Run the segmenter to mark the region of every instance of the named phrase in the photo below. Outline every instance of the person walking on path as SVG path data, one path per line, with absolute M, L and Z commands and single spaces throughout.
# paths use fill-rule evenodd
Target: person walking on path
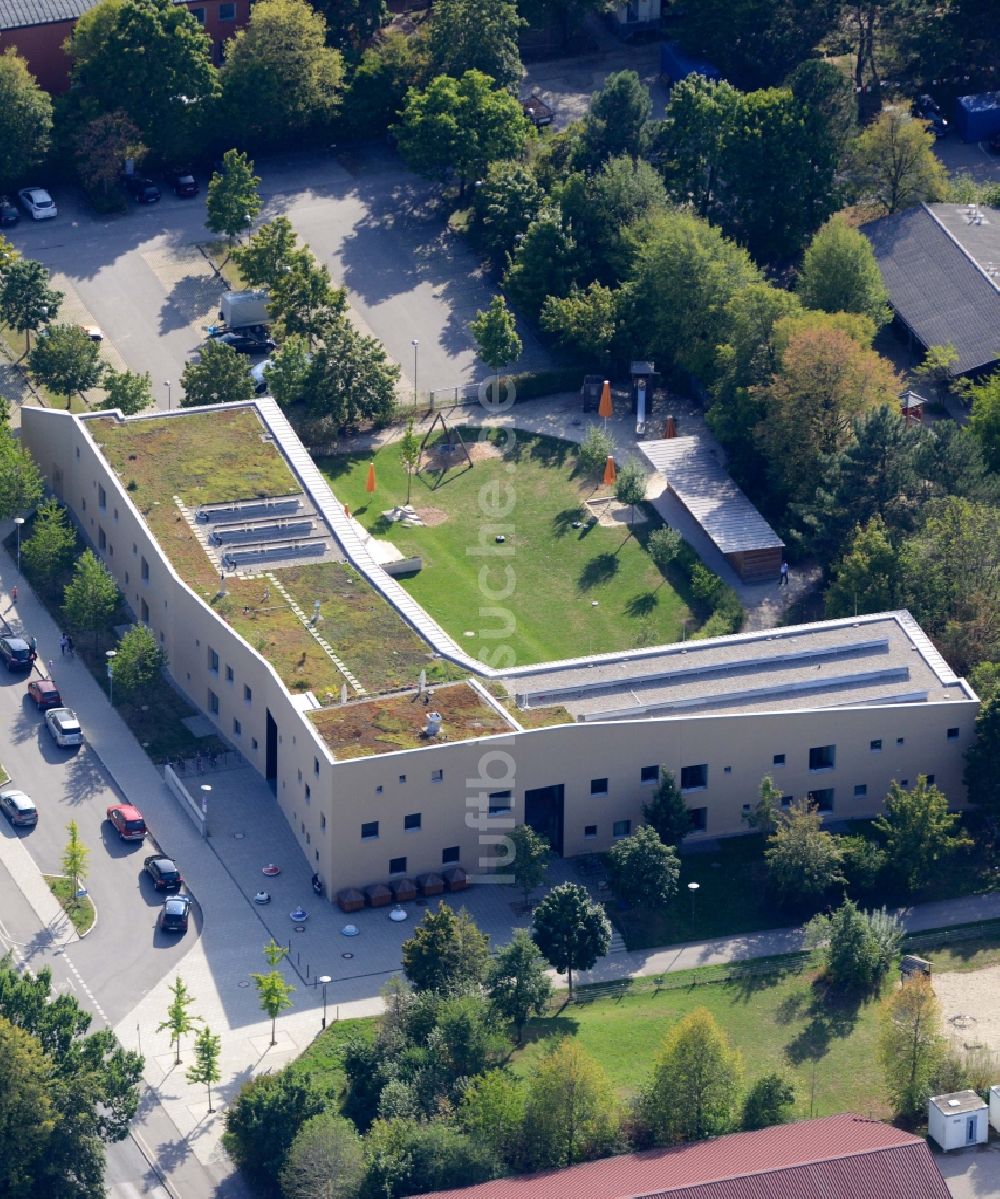
M 59 643 L 62 657 L 66 655 L 68 644 L 68 638 L 65 632 L 61 635 Z
M 18 594 L 17 588 L 16 584 L 11 587 L 10 594 L 11 605 L 17 604 Z
M 786 561 L 782 561 L 780 569 L 779 582 L 779 586 L 788 586 L 789 582 L 789 568 Z
M 66 652 L 69 657 L 73 657 L 74 653 L 74 643 L 72 637 L 68 634 L 66 634 Z

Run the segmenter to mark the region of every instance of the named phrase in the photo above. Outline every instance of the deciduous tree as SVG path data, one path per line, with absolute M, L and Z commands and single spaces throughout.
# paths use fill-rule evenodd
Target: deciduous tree
M 80 325 L 55 324 L 47 327 L 45 336 L 38 338 L 28 357 L 28 366 L 35 379 L 59 395 L 65 397 L 68 411 L 72 395 L 93 388 L 100 382 L 104 372 L 98 346 Z
M 343 102 L 342 117 L 345 129 L 358 138 L 374 138 L 382 135 L 399 118 L 409 87 L 421 88 L 426 84 L 430 69 L 427 37 L 423 28 L 412 34 L 391 28 L 384 31 L 374 44 L 366 48 L 357 67 L 353 73 Z M 331 0 L 337 8 L 341 0 Z
M 327 1097 L 307 1072 L 280 1071 L 260 1075 L 246 1084 L 226 1111 L 224 1143 L 237 1164 L 251 1181 L 275 1189 L 296 1136 L 310 1118 L 326 1111 Z
M 77 172 L 84 187 L 107 197 L 118 188 L 124 164 L 129 161 L 138 166 L 148 152 L 139 128 L 126 112 L 118 109 L 94 117 L 77 130 L 73 138 Z
M 150 374 L 146 372 L 141 374 L 129 370 L 117 371 L 107 368 L 101 381 L 105 394 L 105 399 L 98 404 L 99 408 L 108 410 L 117 409 L 125 416 L 134 415 L 153 405 L 153 400 Z
M 515 160 L 500 160 L 489 164 L 485 178 L 475 192 L 473 204 L 474 225 L 473 230 L 478 243 L 495 267 L 503 267 L 508 254 L 514 251 L 518 238 L 524 234 L 541 209 L 544 197 L 544 193 L 531 167 Z
M 608 856 L 609 879 L 614 892 L 628 904 L 647 906 L 654 908 L 663 907 L 676 894 L 680 869 L 680 864 L 674 849 L 664 844 L 656 830 L 650 825 L 644 825 L 629 836 L 615 843 Z
M 78 891 L 87 874 L 87 863 L 89 855 L 89 849 L 80 841 L 78 824 L 75 820 L 70 820 L 66 827 L 69 837 L 63 852 L 62 861 L 63 870 L 68 878 L 72 881 L 74 892 Z
M 273 937 L 264 949 L 265 956 L 272 968 L 268 973 L 252 973 L 251 977 L 257 989 L 260 1006 L 271 1021 L 271 1045 L 276 1044 L 276 1019 L 281 1012 L 292 1006 L 291 994 L 297 989 L 286 980 L 277 967 L 288 951 L 275 943 Z
M 976 717 L 976 738 L 967 752 L 963 780 L 967 788 L 970 801 L 986 810 L 995 824 L 1000 816 L 1000 692 L 984 701 Z
M 410 503 L 413 473 L 418 469 L 421 455 L 420 441 L 414 431 L 414 422 L 411 414 L 408 420 L 404 434 L 399 443 L 397 449 L 398 456 L 407 478 L 406 504 Z
M 889 866 L 911 892 L 917 891 L 928 884 L 958 850 L 970 847 L 973 842 L 960 831 L 960 815 L 949 811 L 947 797 L 938 787 L 929 783 L 925 775 L 920 775 L 912 789 L 893 781 L 874 826 L 884 837 Z
M 118 643 L 114 664 L 114 678 L 116 690 L 126 696 L 134 696 L 145 690 L 154 680 L 158 679 L 165 665 L 165 655 L 156 637 L 147 625 L 141 623 L 131 626 Z
M 837 990 L 867 993 L 878 990 L 897 956 L 903 937 L 903 929 L 898 917 L 888 914 L 885 908 L 870 912 L 861 910 L 848 898 L 831 915 L 822 914 L 815 916 L 806 927 L 806 944 L 823 950 L 825 978 Z
M 52 124 L 52 101 L 48 93 L 42 90 L 28 68 L 28 64 L 15 47 L 9 46 L 0 57 L 0 112 L 2 116 L 2 135 L 0 139 L 0 183 L 7 187 L 23 178 L 29 170 L 44 158 L 48 150 Z
M 231 244 L 238 234 L 248 230 L 263 207 L 259 191 L 260 178 L 255 175 L 253 163 L 246 154 L 230 148 L 223 156 L 221 170 L 214 173 L 209 181 L 206 204 L 206 225 L 212 233 L 225 234 Z
M 239 402 L 253 399 L 254 385 L 244 358 L 230 346 L 217 339 L 208 339 L 200 349 L 197 362 L 192 359 L 185 365 L 180 381 L 185 394 L 180 404 L 184 407 L 197 407 L 229 402 Z
M 740 1128 L 745 1131 L 752 1131 L 788 1122 L 795 1099 L 794 1088 L 784 1077 L 776 1073 L 771 1073 L 755 1081 L 744 1096 Z
M 843 555 L 832 567 L 833 578 L 824 598 L 826 616 L 833 618 L 891 610 L 898 605 L 898 555 L 893 545 L 884 521 L 875 516 L 865 526 L 857 527 Z
M 647 480 L 644 470 L 637 461 L 629 460 L 617 472 L 614 488 L 615 499 L 622 504 L 630 505 L 630 516 L 629 525 L 631 530 L 634 524 L 636 505 L 642 502 L 645 497 Z
M 346 306 L 346 297 L 343 289 L 334 287 L 328 267 L 317 261 L 310 250 L 304 248 L 294 252 L 271 284 L 269 311 L 274 318 L 279 337 L 284 340 L 293 335 L 304 337 L 308 347 L 312 347 L 314 338 L 319 337 L 330 320 L 344 313 Z
M 853 149 L 852 168 L 853 183 L 859 197 L 878 204 L 889 214 L 922 202 L 943 199 L 947 190 L 947 175 L 943 165 L 934 153 L 934 134 L 922 123 L 914 120 L 898 108 L 888 108 L 858 137 Z
M 181 1040 L 183 1036 L 195 1031 L 195 1025 L 202 1022 L 201 1017 L 195 1015 L 188 1010 L 195 1002 L 194 997 L 189 992 L 181 977 L 178 974 L 170 988 L 171 1000 L 167 1010 L 167 1019 L 159 1025 L 157 1031 L 170 1031 L 171 1044 L 175 1047 L 175 1065 L 181 1065 Z M 200 1082 L 207 1080 L 200 1078 L 196 1080 Z
M 515 318 L 508 308 L 502 295 L 494 295 L 488 309 L 478 311 L 470 326 L 479 356 L 495 373 L 496 383 L 495 401 L 499 401 L 500 374 L 501 368 L 510 364 L 518 358 L 524 345 L 517 331 Z
M 568 295 L 563 297 L 551 295 L 545 298 L 540 315 L 540 323 L 543 329 L 555 335 L 561 344 L 580 353 L 605 361 L 608 357 L 612 344 L 621 331 L 621 315 L 624 298 L 620 289 L 610 288 L 594 281 L 583 290 L 573 286 Z
M 911 977 L 885 1001 L 882 1010 L 879 1043 L 879 1056 L 883 1069 L 887 1092 L 897 1114 L 906 1117 L 919 1117 L 925 1115 L 927 1099 L 934 1093 L 935 1075 L 942 1065 L 946 1052 L 946 1042 L 941 1031 L 941 1013 L 930 978 L 919 974 Z
M 547 839 L 539 834 L 529 824 L 523 823 L 510 830 L 507 836 L 511 846 L 511 857 L 509 863 L 509 872 L 512 885 L 521 889 L 525 908 L 530 906 L 531 893 L 545 881 L 551 856 L 551 847 Z
M 279 216 L 261 225 L 248 239 L 244 245 L 234 248 L 231 257 L 236 264 L 245 283 L 252 288 L 273 288 L 280 278 L 291 269 L 295 257 L 300 251 L 298 236 L 287 217 Z
M 517 33 L 522 23 L 513 0 L 438 0 L 434 8 L 430 37 L 430 59 L 435 73 L 457 77 L 469 71 L 481 72 L 493 78 L 499 87 L 514 91 L 521 78 L 522 68 L 517 45 Z
M 531 1079 L 525 1114 L 525 1149 L 531 1168 L 538 1169 L 565 1167 L 579 1161 L 607 1153 L 615 1139 L 619 1117 L 614 1097 L 614 1089 L 604 1072 L 571 1036 L 559 1040 L 550 1051 L 536 1066 Z
M 486 1148 L 499 1167 L 506 1165 L 515 1169 L 523 1159 L 524 1122 L 526 1101 L 526 1085 L 522 1079 L 505 1068 L 499 1068 L 469 1079 L 464 1086 L 461 1101 L 456 1114 L 459 1125 L 469 1136 Z
M 435 910 L 428 909 L 413 935 L 402 947 L 402 961 L 404 972 L 414 990 L 460 994 L 477 986 L 484 978 L 489 960 L 488 937 L 480 931 L 465 908 L 456 913 L 444 902 Z
M 652 106 L 649 90 L 641 81 L 635 71 L 625 70 L 610 74 L 601 89 L 592 96 L 588 113 L 583 122 L 578 158 L 581 165 L 597 169 L 608 159 L 621 155 L 637 158 L 642 149 Z
M 31 578 L 44 583 L 59 575 L 71 560 L 76 542 L 75 532 L 69 524 L 66 510 L 52 497 L 43 500 L 38 506 L 29 537 L 22 542 L 21 551 L 22 559 Z
M 758 800 L 749 813 L 743 817 L 749 827 L 754 831 L 769 836 L 779 824 L 782 810 L 780 804 L 782 796 L 781 790 L 774 785 L 773 779 L 766 775 L 761 781 L 758 792 Z
M 212 1085 L 220 1080 L 221 1076 L 219 1061 L 221 1049 L 221 1037 L 212 1033 L 206 1024 L 196 1035 L 194 1046 L 195 1060 L 193 1065 L 186 1070 L 186 1078 L 189 1083 L 206 1085 L 208 1100 L 208 1112 L 211 1113 L 215 1110 L 212 1105 Z
M 328 42 L 340 50 L 357 52 L 371 41 L 389 19 L 389 12 L 385 0 L 324 0 L 318 7 L 326 21 Z
M 805 307 L 833 313 L 842 311 L 860 313 L 870 318 L 878 328 L 891 318 L 887 291 L 870 242 L 862 233 L 848 225 L 842 216 L 836 215 L 816 232 L 806 250 L 797 282 L 797 291 Z
M 32 1185 L 58 1124 L 58 1116 L 50 1094 L 53 1066 L 36 1038 L 4 1017 L 0 1017 L 0 1126 L 3 1130 L 4 1152 L 0 1157 L 0 1193 L 15 1197 L 32 1195 Z
M 589 970 L 599 957 L 607 953 L 611 938 L 611 926 L 603 908 L 593 902 L 585 888 L 573 883 L 564 883 L 553 888 L 534 911 L 531 934 L 536 944 L 549 962 L 560 973 L 567 973 L 569 989 L 572 993 L 573 970 Z
M 490 1163 L 483 1148 L 453 1126 L 443 1121 L 420 1122 L 405 1117 L 375 1121 L 366 1139 L 367 1171 L 365 1185 L 366 1193 L 389 1199 L 443 1189 L 463 1188 L 485 1180 L 490 1175 Z
M 800 802 L 794 804 L 783 813 L 781 821 L 769 838 L 765 852 L 769 881 L 783 900 L 794 901 L 817 898 L 834 886 L 845 882 L 841 870 L 841 855 L 835 837 L 823 830 L 821 816 L 815 805 Z
M 86 549 L 77 561 L 71 581 L 65 586 L 63 609 L 68 624 L 74 629 L 93 632 L 95 636 L 95 648 L 99 643 L 101 634 L 109 628 L 120 598 L 120 594 L 112 576 L 103 564 L 90 549 Z
M 321 342 L 315 351 L 302 380 L 302 397 L 310 417 L 326 420 L 337 430 L 354 430 L 362 423 L 382 424 L 393 414 L 396 401 L 396 388 L 400 375 L 400 366 L 389 360 L 381 341 L 357 332 L 345 314 L 336 314 L 327 321 L 320 333 Z
M 64 295 L 49 286 L 49 273 L 41 263 L 30 259 L 17 258 L 6 265 L 0 278 L 0 319 L 12 329 L 25 334 L 25 354 L 31 347 L 30 334 L 55 318 Z
M 970 420 L 970 427 L 982 446 L 985 461 L 993 472 L 1000 474 L 1000 372 L 996 372 L 978 385 L 974 385 L 969 389 L 972 405 Z
M 551 993 L 551 983 L 546 973 L 544 959 L 526 931 L 518 928 L 509 943 L 498 951 L 489 969 L 486 981 L 486 991 L 495 1010 L 514 1025 L 517 1043 L 521 1043 L 525 1023 L 533 1015 L 540 1015 L 544 1012 Z
M 677 847 L 691 830 L 691 816 L 687 807 L 671 773 L 661 767 L 660 780 L 656 792 L 651 802 L 643 805 L 643 817 L 656 832 L 664 844 Z
M 358 1193 L 365 1174 L 364 1154 L 361 1140 L 351 1122 L 331 1112 L 323 1112 L 309 1118 L 303 1123 L 289 1149 L 280 1177 L 282 1195 L 287 1199 L 353 1199 Z
M 13 435 L 8 427 L 0 426 L 0 518 L 9 519 L 19 513 L 27 511 L 34 507 L 42 497 L 44 489 L 42 478 L 37 466 L 29 453 Z
M 557 209 L 547 207 L 530 226 L 513 254 L 504 282 L 504 289 L 516 303 L 522 313 L 537 319 L 547 297 L 568 295 L 576 281 L 578 268 L 576 244 Z

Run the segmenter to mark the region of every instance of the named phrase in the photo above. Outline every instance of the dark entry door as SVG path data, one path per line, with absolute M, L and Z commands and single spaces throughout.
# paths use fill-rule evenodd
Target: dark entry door
M 276 787 L 278 768 L 278 734 L 277 725 L 269 710 L 266 708 L 265 757 L 265 777 L 272 789 L 276 794 Z
M 547 839 L 555 853 L 562 857 L 564 837 L 564 786 L 560 784 L 546 787 L 527 790 L 525 794 L 525 822 L 533 828 L 535 832 Z

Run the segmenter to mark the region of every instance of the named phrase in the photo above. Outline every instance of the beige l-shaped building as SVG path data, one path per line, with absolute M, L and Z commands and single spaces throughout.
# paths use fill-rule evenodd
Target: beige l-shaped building
M 113 576 L 134 615 L 159 637 L 176 684 L 263 777 L 328 893 L 462 865 L 471 876 L 504 869 L 507 829 L 526 820 L 566 856 L 603 851 L 638 827 L 663 768 L 672 772 L 693 815 L 693 839 L 738 835 L 765 774 L 779 786 L 785 804 L 808 797 L 832 820 L 874 815 L 893 779 L 906 785 L 927 774 L 958 808 L 963 805 L 962 758 L 973 737 L 978 700 L 905 610 L 504 670 L 493 670 L 469 656 L 395 580 L 383 549 L 349 517 L 273 400 L 124 419 L 115 413 L 80 416 L 26 407 L 21 417 L 24 443 Z M 360 637 L 370 638 L 385 687 L 367 686 L 352 654 Z

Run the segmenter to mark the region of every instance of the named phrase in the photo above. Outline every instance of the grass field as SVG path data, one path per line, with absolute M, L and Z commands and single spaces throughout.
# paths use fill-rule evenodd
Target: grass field
M 412 480 L 412 504 L 428 523 L 425 527 L 404 528 L 381 515 L 406 498 L 407 487 L 396 444 L 375 454 L 377 490 L 369 496 L 365 488 L 370 455 L 345 455 L 319 461 L 336 495 L 371 532 L 392 542 L 406 556 L 422 556 L 424 569 L 400 581 L 464 648 L 480 659 L 501 667 L 514 664 L 500 649 L 509 645 L 518 664 L 679 640 L 685 627 L 689 636 L 696 628 L 680 572 L 665 579 L 643 548 L 657 521 L 654 513 L 630 535 L 626 526 L 589 525 L 584 502 L 595 490 L 576 475 L 576 449 L 569 443 L 525 434 L 505 456 L 479 457 L 470 469 L 460 451 L 451 455 L 448 469 L 423 472 Z M 477 430 L 462 430 L 470 446 L 478 439 Z M 491 431 L 492 445 L 507 434 Z M 492 513 L 509 508 L 507 516 L 495 519 Z M 494 539 L 499 533 L 506 539 L 501 547 Z

